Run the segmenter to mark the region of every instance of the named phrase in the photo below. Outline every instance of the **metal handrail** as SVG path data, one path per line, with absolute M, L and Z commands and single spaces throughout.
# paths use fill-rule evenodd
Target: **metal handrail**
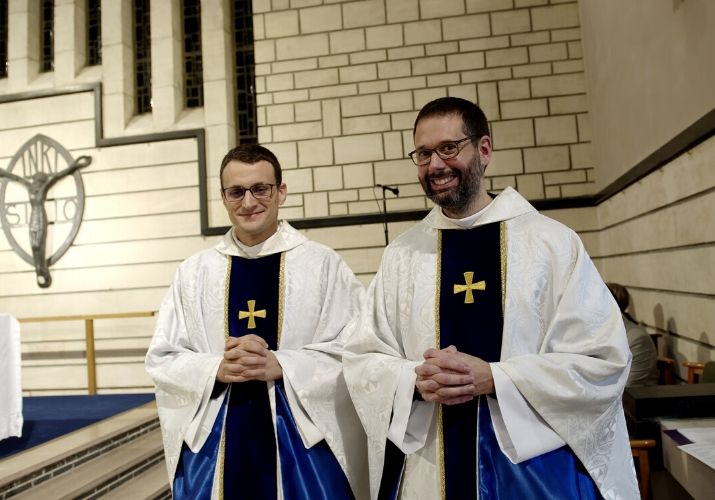
M 57 322 L 62 321 L 84 321 L 85 325 L 85 333 L 88 387 L 88 393 L 95 396 L 97 392 L 96 373 L 96 362 L 94 332 L 94 320 L 151 317 L 155 315 L 157 311 L 147 311 L 145 312 L 113 313 L 104 314 L 84 315 L 50 316 L 42 317 L 18 318 L 19 323 Z

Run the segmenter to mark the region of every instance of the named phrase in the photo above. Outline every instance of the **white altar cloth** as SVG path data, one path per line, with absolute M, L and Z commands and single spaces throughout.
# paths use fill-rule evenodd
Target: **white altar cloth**
M 9 315 L 0 313 L 0 440 L 10 437 L 20 437 L 23 423 L 22 408 L 21 360 L 20 326 L 16 319 Z

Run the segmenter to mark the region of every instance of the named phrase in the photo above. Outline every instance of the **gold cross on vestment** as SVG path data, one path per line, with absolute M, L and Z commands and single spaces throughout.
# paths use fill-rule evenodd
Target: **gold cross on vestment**
M 256 329 L 255 317 L 266 318 L 266 310 L 262 309 L 255 312 L 255 308 L 256 300 L 247 300 L 248 307 L 248 311 L 243 311 L 239 310 L 238 317 L 239 321 L 243 319 L 248 318 L 248 329 Z
M 486 284 L 483 280 L 476 283 L 472 282 L 474 273 L 470 271 L 471 272 L 464 272 L 465 284 L 463 285 L 454 284 L 453 288 L 454 294 L 466 292 L 465 297 L 464 303 L 469 304 L 474 303 L 473 290 L 480 290 L 482 291 L 486 289 Z

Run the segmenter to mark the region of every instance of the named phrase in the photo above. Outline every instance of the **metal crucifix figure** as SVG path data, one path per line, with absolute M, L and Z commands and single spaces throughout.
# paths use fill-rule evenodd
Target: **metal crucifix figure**
M 88 156 L 81 156 L 62 170 L 55 172 L 37 171 L 28 178 L 22 177 L 5 170 L 0 169 L 0 178 L 4 177 L 22 185 L 27 189 L 31 209 L 29 223 L 29 232 L 31 249 L 36 272 L 38 285 L 43 288 L 49 287 L 52 281 L 49 271 L 48 259 L 46 257 L 46 248 L 48 219 L 45 204 L 49 190 L 54 185 L 62 178 L 72 174 L 77 170 L 89 166 L 93 159 Z

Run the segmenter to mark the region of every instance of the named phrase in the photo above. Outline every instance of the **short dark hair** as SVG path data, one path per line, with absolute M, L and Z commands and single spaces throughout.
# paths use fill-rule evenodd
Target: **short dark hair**
M 251 165 L 263 160 L 269 162 L 273 167 L 277 186 L 282 184 L 282 170 L 279 162 L 276 156 L 268 149 L 258 144 L 247 143 L 237 146 L 229 151 L 222 160 L 219 174 L 221 187 L 223 189 L 223 185 L 222 174 L 227 164 L 232 161 L 237 161 L 242 163 L 251 164 Z
M 617 303 L 621 312 L 625 312 L 628 307 L 630 303 L 630 297 L 629 293 L 625 287 L 617 283 L 610 282 L 606 284 Z
M 413 130 L 413 138 L 416 132 L 416 128 L 419 122 L 424 119 L 435 116 L 457 115 L 461 117 L 463 124 L 463 132 L 468 136 L 474 136 L 474 141 L 478 141 L 482 137 L 490 134 L 487 118 L 481 108 L 477 105 L 465 99 L 454 97 L 443 97 L 433 100 L 422 107 L 415 120 Z

